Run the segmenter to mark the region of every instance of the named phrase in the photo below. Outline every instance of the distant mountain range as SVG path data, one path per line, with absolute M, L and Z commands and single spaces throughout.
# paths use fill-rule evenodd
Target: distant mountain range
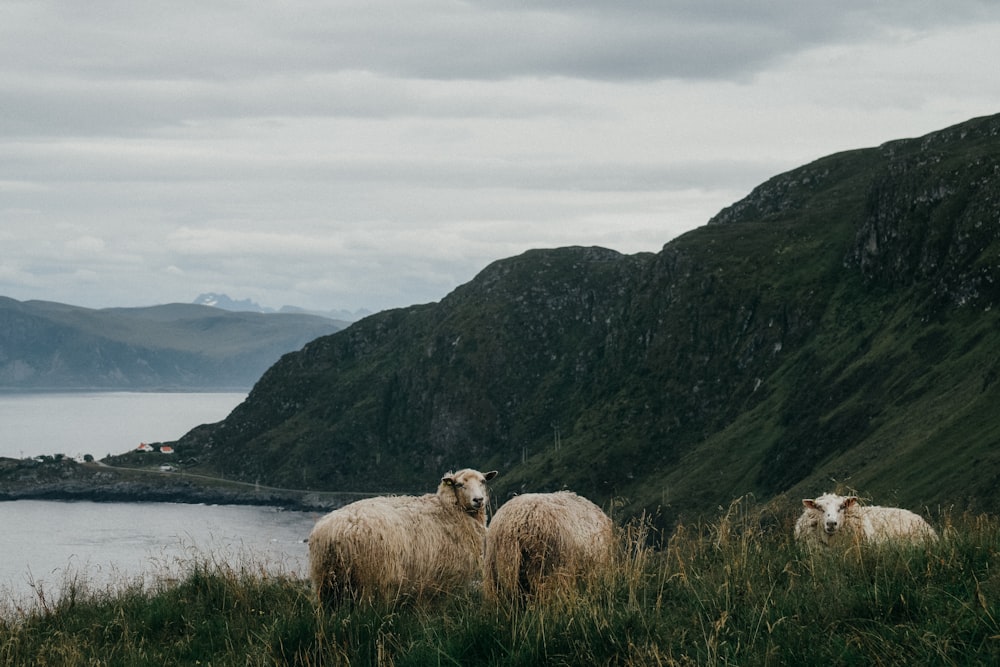
M 222 309 L 235 312 L 282 313 L 315 315 L 343 322 L 352 322 L 371 314 L 370 310 L 362 309 L 353 312 L 345 310 L 330 310 L 322 311 L 305 309 L 293 306 L 283 306 L 278 310 L 264 307 L 249 299 L 235 300 L 225 294 L 211 293 L 203 293 L 196 298 L 193 303 Z
M 0 296 L 0 390 L 13 391 L 40 390 L 191 390 L 248 388 L 284 354 L 294 351 L 313 339 L 340 330 L 350 323 L 308 314 L 236 312 L 201 305 L 175 304 L 136 308 L 91 309 L 46 301 L 21 302 Z

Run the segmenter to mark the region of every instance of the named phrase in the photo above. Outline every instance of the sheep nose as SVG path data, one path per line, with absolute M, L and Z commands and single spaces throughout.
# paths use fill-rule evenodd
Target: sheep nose
M 484 498 L 480 497 L 474 497 L 471 502 L 473 506 L 478 508 L 479 507 L 483 505 Z

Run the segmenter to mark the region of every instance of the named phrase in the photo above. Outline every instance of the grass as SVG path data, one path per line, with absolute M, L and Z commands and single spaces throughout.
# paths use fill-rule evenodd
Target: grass
M 78 577 L 66 583 L 56 600 L 41 596 L 28 606 L 11 606 L 0 615 L 0 664 L 11 665 L 422 665 L 1000 665 L 1000 520 L 984 515 L 934 516 L 943 538 L 927 546 L 861 547 L 838 553 L 804 552 L 790 538 L 792 517 L 777 514 L 746 497 L 721 510 L 715 521 L 680 527 L 657 549 L 649 549 L 651 521 L 634 521 L 622 529 L 615 566 L 595 574 L 576 588 L 551 590 L 526 604 L 510 607 L 484 600 L 476 591 L 463 591 L 428 601 L 326 609 L 316 605 L 307 583 L 254 564 L 195 559 L 178 580 L 128 583 L 92 591 Z

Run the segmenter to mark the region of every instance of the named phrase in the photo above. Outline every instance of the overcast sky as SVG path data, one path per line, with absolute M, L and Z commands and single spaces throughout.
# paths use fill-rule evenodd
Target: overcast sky
M 700 225 L 768 177 L 834 152 L 915 136 L 1000 110 L 1000 2 L 962 0 L 753 0 L 342 1 L 0 0 L 0 295 L 100 307 L 192 301 L 201 292 L 222 292 L 271 307 L 377 310 L 439 300 L 491 262 L 533 248 L 596 244 L 626 253 L 660 250 L 671 238 Z

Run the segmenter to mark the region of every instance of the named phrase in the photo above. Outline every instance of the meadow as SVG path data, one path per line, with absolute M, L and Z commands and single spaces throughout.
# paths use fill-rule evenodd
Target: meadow
M 478 591 L 449 591 L 430 601 L 326 608 L 317 605 L 308 583 L 292 576 L 271 573 L 259 563 L 193 558 L 179 579 L 167 581 L 129 581 L 95 590 L 81 575 L 66 580 L 55 597 L 38 590 L 32 600 L 0 608 L 0 665 L 305 665 L 743 665 L 1000 665 L 1000 521 L 989 515 L 939 513 L 931 518 L 942 538 L 925 546 L 855 546 L 842 551 L 813 553 L 793 543 L 790 518 L 744 497 L 721 511 L 713 521 L 679 526 L 669 537 L 651 534 L 652 520 L 635 520 L 621 527 L 615 565 L 567 589 L 551 590 L 521 604 L 507 605 L 484 599 Z

